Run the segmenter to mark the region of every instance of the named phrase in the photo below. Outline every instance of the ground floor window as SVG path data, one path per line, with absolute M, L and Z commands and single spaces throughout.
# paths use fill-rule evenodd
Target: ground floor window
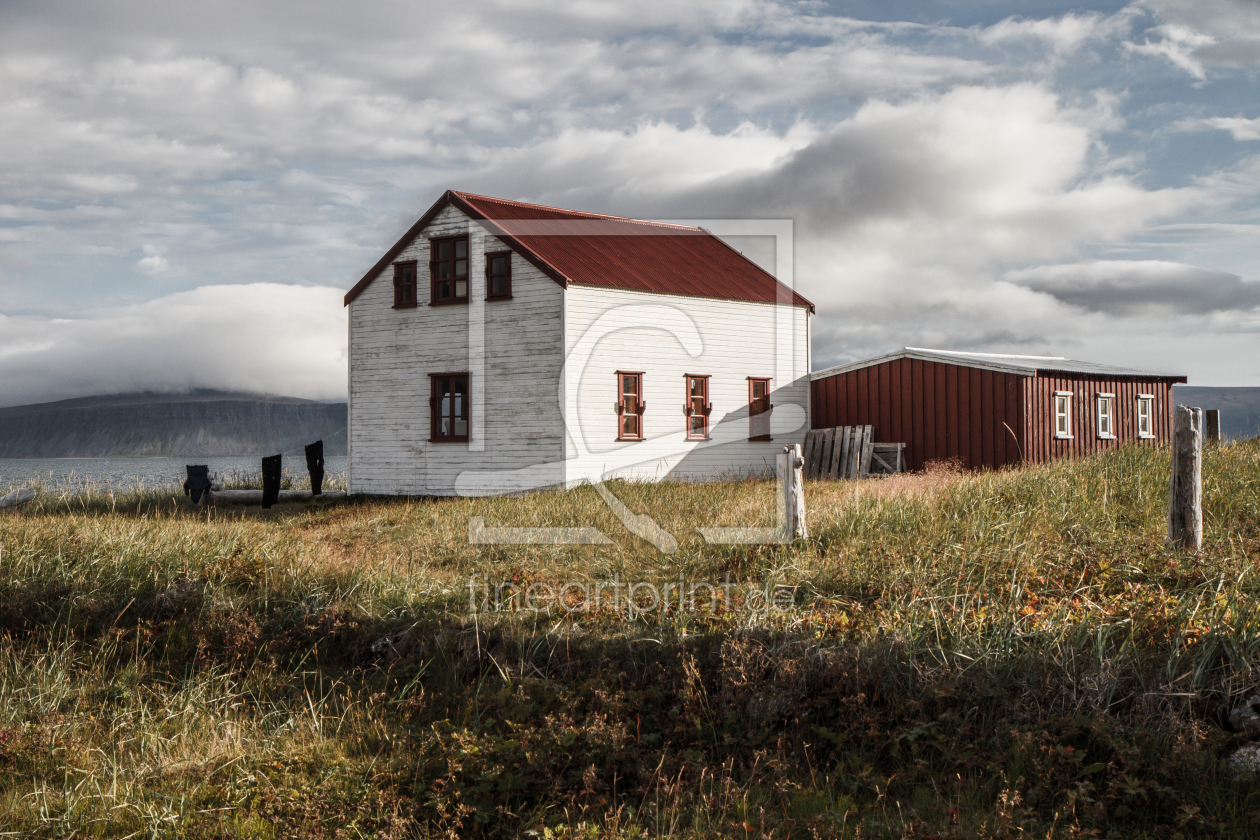
M 618 417 L 618 440 L 643 440 L 643 414 L 646 407 L 642 397 L 642 372 L 624 371 L 617 371 L 618 399 L 616 406 Z
M 770 378 L 762 378 L 748 377 L 749 389 L 749 440 L 771 440 L 770 427 L 770 421 L 772 405 L 770 401 Z
M 1113 406 L 1114 394 L 1100 392 L 1097 396 L 1097 432 L 1099 438 L 1110 439 L 1115 438 L 1114 429 Z
M 687 421 L 687 432 L 686 436 L 688 440 L 707 440 L 709 436 L 709 417 L 711 410 L 709 399 L 709 376 L 686 374 L 685 379 L 686 390 L 685 395 L 684 411 Z
M 1072 437 L 1071 422 L 1071 404 L 1072 392 L 1059 391 L 1055 393 L 1054 406 L 1055 438 L 1067 439 Z
M 1154 396 L 1149 394 L 1140 394 L 1137 399 L 1137 416 L 1138 434 L 1140 438 L 1154 438 L 1153 425 L 1153 408 Z
M 463 373 L 430 374 L 431 386 L 431 432 L 430 441 L 435 442 L 464 442 L 469 440 L 469 403 L 468 374 Z

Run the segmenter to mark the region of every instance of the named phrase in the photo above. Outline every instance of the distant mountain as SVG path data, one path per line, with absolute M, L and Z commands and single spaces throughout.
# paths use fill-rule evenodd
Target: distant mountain
M 1260 436 L 1260 387 L 1215 387 L 1176 385 L 1173 390 L 1176 403 L 1200 407 L 1204 409 L 1219 409 L 1221 413 L 1222 436 L 1227 439 L 1245 439 Z
M 304 445 L 322 439 L 326 454 L 346 454 L 347 405 L 260 394 L 199 390 L 183 395 L 144 393 L 89 397 L 0 409 L 0 458 L 142 456 L 254 456 L 301 452 Z

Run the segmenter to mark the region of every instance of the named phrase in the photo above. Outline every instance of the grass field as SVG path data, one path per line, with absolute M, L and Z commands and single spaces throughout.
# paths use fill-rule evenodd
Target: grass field
M 609 484 L 633 512 L 650 514 L 681 546 L 669 555 L 628 534 L 592 487 L 512 498 L 429 501 L 365 499 L 317 510 L 196 511 L 174 489 L 110 496 L 99 488 L 49 488 L 28 506 L 0 512 L 0 837 L 260 837 L 1253 837 L 1260 833 L 1260 783 L 1230 774 L 1228 710 L 1259 689 L 1260 444 L 1251 441 L 1205 452 L 1205 550 L 1197 557 L 1164 549 L 1169 451 L 1135 447 L 1088 460 L 975 476 L 944 470 L 880 481 L 806 484 L 810 538 L 791 546 L 707 547 L 697 526 L 773 524 L 773 483 Z M 494 526 L 598 526 L 615 545 L 570 547 L 469 545 L 470 516 Z M 668 607 L 651 597 L 672 590 Z

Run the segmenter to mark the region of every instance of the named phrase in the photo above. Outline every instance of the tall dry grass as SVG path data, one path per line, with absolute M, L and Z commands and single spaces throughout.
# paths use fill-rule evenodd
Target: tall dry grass
M 1088 460 L 977 475 L 946 468 L 881 481 L 807 483 L 810 539 L 791 546 L 710 547 L 698 526 L 773 524 L 774 486 L 764 481 L 609 485 L 631 510 L 652 515 L 681 545 L 670 555 L 627 533 L 591 487 L 505 498 L 430 500 L 359 499 L 320 510 L 231 511 L 193 509 L 175 487 L 109 495 L 102 488 L 52 489 L 0 520 L 0 825 L 18 836 L 433 836 L 442 835 L 671 836 L 826 835 L 1063 836 L 1118 829 L 1125 836 L 1252 832 L 1260 797 L 1229 774 L 1227 711 L 1255 690 L 1260 636 L 1254 575 L 1260 543 L 1260 444 L 1210 448 L 1205 455 L 1205 550 L 1197 557 L 1164 549 L 1168 451 L 1135 447 Z M 471 614 L 469 579 L 518 594 L 531 585 L 732 582 L 732 599 L 703 596 L 681 609 L 521 610 L 519 597 Z M 596 526 L 615 540 L 614 546 L 470 546 L 469 517 L 495 527 Z M 750 610 L 741 593 L 770 587 L 791 599 L 782 610 Z

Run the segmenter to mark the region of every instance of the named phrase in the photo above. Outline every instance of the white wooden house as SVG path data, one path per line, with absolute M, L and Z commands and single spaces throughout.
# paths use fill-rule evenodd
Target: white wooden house
M 447 191 L 344 297 L 349 311 L 349 492 L 414 495 L 491 494 L 611 478 L 695 480 L 770 472 L 783 444 L 802 442 L 809 414 L 809 320 L 813 305 L 704 228 L 583 213 Z

